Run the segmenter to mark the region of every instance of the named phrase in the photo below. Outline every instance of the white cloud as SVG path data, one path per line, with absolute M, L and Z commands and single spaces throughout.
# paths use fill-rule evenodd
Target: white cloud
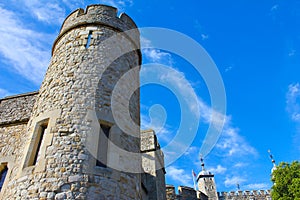
M 167 64 L 173 63 L 171 61 L 171 54 L 164 52 L 161 51 L 157 49 L 146 48 L 148 49 L 143 49 L 142 52 L 145 56 L 148 59 L 152 62 L 158 62 L 163 60 L 167 60 L 168 62 Z
M 236 156 L 253 155 L 257 155 L 255 148 L 248 144 L 244 138 L 239 135 L 239 130 L 231 126 L 231 118 L 213 109 L 208 105 L 198 96 L 188 80 L 186 79 L 185 74 L 176 70 L 170 70 L 161 73 L 153 72 L 154 67 L 142 67 L 141 74 L 141 80 L 145 76 L 148 78 L 153 75 L 155 76 L 159 76 L 158 79 L 163 83 L 167 83 L 172 88 L 176 88 L 176 89 L 180 95 L 180 98 L 184 99 L 188 106 L 190 111 L 194 116 L 199 117 L 202 122 L 209 124 L 217 130 L 222 131 L 222 135 L 220 140 L 216 145 L 217 148 L 222 151 L 222 154 L 228 156 Z M 225 124 L 224 129 L 221 129 L 223 124 Z
M 206 40 L 209 39 L 209 35 L 204 32 L 204 28 L 203 27 L 198 20 L 195 20 L 194 23 L 194 27 L 200 34 L 202 40 Z
M 149 117 L 147 115 L 141 114 L 141 128 L 142 130 L 146 130 L 150 129 L 154 130 L 157 135 L 159 138 L 160 139 L 166 142 L 171 140 L 172 139 L 171 135 L 173 132 L 172 128 L 168 125 L 163 122 L 161 124 L 159 120 L 160 120 L 159 116 L 155 116 L 154 119 Z
M 8 91 L 4 89 L 0 88 L 0 98 L 2 98 L 10 95 L 12 94 Z
M 159 63 L 167 65 L 167 66 L 171 66 L 173 63 L 172 57 L 170 53 L 164 52 L 158 49 L 152 48 L 151 47 L 151 41 L 146 38 L 142 36 L 141 37 L 141 42 L 142 52 L 145 58 L 147 59 L 151 62 L 155 63 Z
M 202 41 L 203 40 L 207 40 L 209 37 L 209 35 L 205 34 L 201 34 Z
M 43 0 L 24 0 L 24 3 L 27 8 L 33 16 L 37 18 L 39 21 L 48 23 L 49 24 L 56 24 L 60 25 L 63 21 L 66 15 L 66 12 L 62 5 L 60 1 L 55 0 L 51 1 Z
M 193 88 L 190 83 L 186 78 L 183 72 L 178 71 L 173 68 L 163 67 L 155 67 L 151 66 L 149 67 L 143 66 L 141 70 L 141 79 L 149 79 L 157 81 L 154 83 L 163 85 L 172 91 L 173 91 L 176 96 L 177 94 L 177 99 L 181 99 L 184 100 L 184 103 L 188 106 L 190 111 L 193 115 L 198 117 L 199 115 L 199 105 L 198 98 Z M 158 68 L 161 70 L 159 73 L 157 72 Z M 150 78 L 151 76 L 156 76 L 151 78 Z
M 227 170 L 228 169 L 220 165 L 216 165 L 218 166 L 215 168 L 209 168 L 208 171 L 212 172 L 214 174 L 224 174 Z
M 74 10 L 80 8 L 80 7 L 83 8 L 84 2 L 84 0 L 62 0 L 65 5 L 72 10 Z
M 125 11 L 123 10 L 128 6 L 132 6 L 133 4 L 133 0 L 102 0 L 102 2 L 101 3 L 109 5 L 117 8 L 121 11 Z
M 191 146 L 191 148 L 190 146 L 184 154 L 185 156 L 189 156 L 189 155 L 193 156 L 193 157 L 198 155 L 199 153 L 199 148 L 195 146 Z
M 225 68 L 225 72 L 228 72 L 232 70 L 234 68 L 231 66 L 229 66 Z
M 289 57 L 290 55 L 290 57 L 295 55 L 296 51 L 297 50 L 292 49 L 288 54 Z
M 166 168 L 166 175 L 173 180 L 181 184 L 182 185 L 186 186 L 193 187 L 192 184 L 192 172 L 188 173 L 186 173 L 183 169 L 177 168 L 173 166 L 170 166 Z
M 267 190 L 271 188 L 272 187 L 268 184 L 264 183 L 252 183 L 254 184 L 250 184 L 243 186 L 244 191 L 245 190 Z
M 0 7 L 0 33 L 1 37 L 0 44 L 0 53 L 4 58 L 4 60 L 8 61 L 15 70 L 21 75 L 39 85 L 41 81 L 47 67 L 50 59 L 49 44 L 49 40 L 52 41 L 53 36 L 48 34 L 44 34 L 36 32 L 25 27 L 21 19 L 17 18 L 16 14 L 13 12 Z
M 277 3 L 275 6 L 274 4 L 271 8 L 271 11 L 275 11 L 278 10 L 279 6 Z
M 288 91 L 286 95 L 286 109 L 290 116 L 292 120 L 299 123 L 300 121 L 300 84 L 298 83 L 294 83 L 296 84 L 290 84 L 288 87 Z
M 232 167 L 239 168 L 245 167 L 249 165 L 248 163 L 240 162 L 237 163 L 233 165 L 235 166 Z
M 247 180 L 243 178 L 238 176 L 233 176 L 231 177 L 226 177 L 224 183 L 225 186 L 228 187 L 236 186 L 237 184 L 241 184 L 240 185 L 246 181 Z
M 219 141 L 216 146 L 216 147 L 224 152 L 226 152 L 226 155 L 224 156 L 239 156 L 239 157 L 247 155 L 252 155 L 256 156 L 258 154 L 257 153 L 256 149 L 248 144 L 243 137 L 238 134 L 239 130 L 236 128 L 234 128 L 229 126 L 225 128 Z

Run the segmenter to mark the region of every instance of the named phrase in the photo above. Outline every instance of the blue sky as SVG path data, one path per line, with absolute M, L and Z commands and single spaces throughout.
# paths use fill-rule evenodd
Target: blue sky
M 120 12 L 124 11 L 133 18 L 139 27 L 156 27 L 167 28 L 182 33 L 198 42 L 207 52 L 216 64 L 223 81 L 226 94 L 226 114 L 215 112 L 226 120 L 221 136 L 215 146 L 205 158 L 206 168 L 215 174 L 218 191 L 235 190 L 238 182 L 242 189 L 266 189 L 272 187 L 269 175 L 272 167 L 266 150 L 271 149 L 277 162 L 300 160 L 300 43 L 300 2 L 296 0 L 284 1 L 277 0 L 255 1 L 251 0 L 233 1 L 217 1 L 189 0 L 184 2 L 167 0 L 163 1 L 105 0 L 101 1 L 69 0 L 11 0 L 7 1 L 1 0 L 0 5 L 0 97 L 38 90 L 49 62 L 52 44 L 57 35 L 63 20 L 71 11 L 79 7 L 85 8 L 89 4 L 102 3 L 118 7 Z M 177 96 L 182 96 L 190 105 L 191 111 L 200 109 L 200 124 L 192 143 L 179 159 L 174 160 L 167 168 L 167 184 L 193 186 L 191 170 L 200 171 L 199 153 L 211 119 L 211 113 L 215 111 L 212 107 L 210 93 L 203 78 L 188 61 L 171 52 L 150 48 L 143 50 L 143 66 L 140 77 L 144 78 L 154 70 L 146 63 L 158 63 L 169 67 L 166 73 L 152 74 L 158 78 L 177 88 L 178 93 L 174 94 L 170 89 L 159 84 L 149 84 L 141 87 L 141 115 L 143 128 L 148 128 L 150 124 L 157 132 L 162 147 L 166 146 L 176 135 L 180 126 L 182 108 Z M 150 38 L 142 37 L 143 46 L 151 44 Z M 150 123 L 149 110 L 153 110 L 152 123 Z M 166 151 L 166 157 L 170 158 L 174 152 Z M 198 115 L 191 112 L 191 122 Z M 186 134 L 191 134 L 187 127 Z M 196 97 L 191 99 L 192 92 Z M 158 117 L 162 112 L 164 117 Z M 182 150 L 179 144 L 178 151 Z

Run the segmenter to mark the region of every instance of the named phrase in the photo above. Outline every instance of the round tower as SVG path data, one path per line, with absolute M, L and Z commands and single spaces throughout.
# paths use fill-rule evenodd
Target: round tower
M 28 141 L 25 148 L 23 161 L 19 164 L 17 178 L 8 184 L 4 199 L 141 199 L 141 179 L 139 173 L 133 173 L 132 168 L 138 169 L 141 163 L 139 159 L 130 157 L 130 153 L 135 154 L 140 153 L 140 132 L 138 128 L 140 123 L 139 96 L 139 89 L 135 90 L 128 100 L 128 109 L 131 119 L 135 123 L 136 127 L 124 129 L 119 127 L 112 109 L 112 94 L 119 80 L 130 72 L 130 80 L 121 85 L 120 95 L 126 96 L 130 88 L 138 88 L 139 82 L 139 74 L 138 70 L 141 60 L 139 33 L 135 24 L 126 14 L 121 14 L 118 18 L 116 8 L 103 5 L 90 5 L 85 10 L 79 9 L 70 14 L 65 20 L 58 36 L 53 45 L 51 61 L 42 84 L 28 124 Z M 122 104 L 121 100 L 117 98 L 116 102 Z

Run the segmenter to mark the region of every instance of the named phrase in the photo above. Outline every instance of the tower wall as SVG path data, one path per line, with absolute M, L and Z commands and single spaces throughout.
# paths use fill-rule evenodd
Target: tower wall
M 5 190 L 3 199 L 114 199 L 141 199 L 141 174 L 132 172 L 132 167 L 138 168 L 141 162 L 138 157 L 131 158 L 126 152 L 140 153 L 140 147 L 139 130 L 135 128 L 129 129 L 130 134 L 119 127 L 112 113 L 111 101 L 114 88 L 120 78 L 126 73 L 140 64 L 141 60 L 139 48 L 139 34 L 136 30 L 127 34 L 122 32 L 136 27 L 132 20 L 124 14 L 117 18 L 115 8 L 102 5 L 90 5 L 85 11 L 81 9 L 77 10 L 67 17 L 62 27 L 59 35 L 53 46 L 51 61 L 42 84 L 27 127 L 27 135 L 23 151 L 23 157 L 13 178 L 8 178 L 8 183 Z M 137 89 L 131 97 L 128 110 L 133 121 L 139 126 L 139 93 Z M 138 70 L 134 70 L 130 73 L 131 81 L 122 85 L 124 97 L 130 88 L 139 85 L 139 75 Z M 108 145 L 104 156 L 99 150 L 102 144 Z M 109 140 L 105 142 L 106 139 L 102 125 L 107 127 Z M 118 34 L 114 40 L 107 39 Z M 100 160 L 103 165 L 99 165 L 96 160 Z M 106 157 L 103 161 L 101 156 Z
M 142 181 L 148 194 L 148 198 L 146 199 L 153 200 L 159 199 L 162 200 L 166 200 L 165 179 L 164 159 L 164 155 L 160 148 L 157 138 L 153 130 L 147 130 L 141 132 L 141 141 L 142 163 L 142 167 L 145 172 L 142 177 Z
M 208 199 L 209 200 L 213 200 L 218 199 L 217 191 L 216 186 L 214 179 L 214 175 L 209 172 L 205 171 L 203 171 L 201 172 L 205 174 L 200 175 L 202 174 L 199 175 L 197 180 L 198 184 L 199 191 L 207 195 Z

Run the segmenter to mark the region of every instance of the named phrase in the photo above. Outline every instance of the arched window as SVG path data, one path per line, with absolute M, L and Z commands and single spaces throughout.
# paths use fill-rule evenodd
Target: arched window
M 0 171 L 1 169 L 0 174 L 0 192 L 2 188 L 8 171 L 7 165 L 3 165 L 1 166 L 0 167 Z

